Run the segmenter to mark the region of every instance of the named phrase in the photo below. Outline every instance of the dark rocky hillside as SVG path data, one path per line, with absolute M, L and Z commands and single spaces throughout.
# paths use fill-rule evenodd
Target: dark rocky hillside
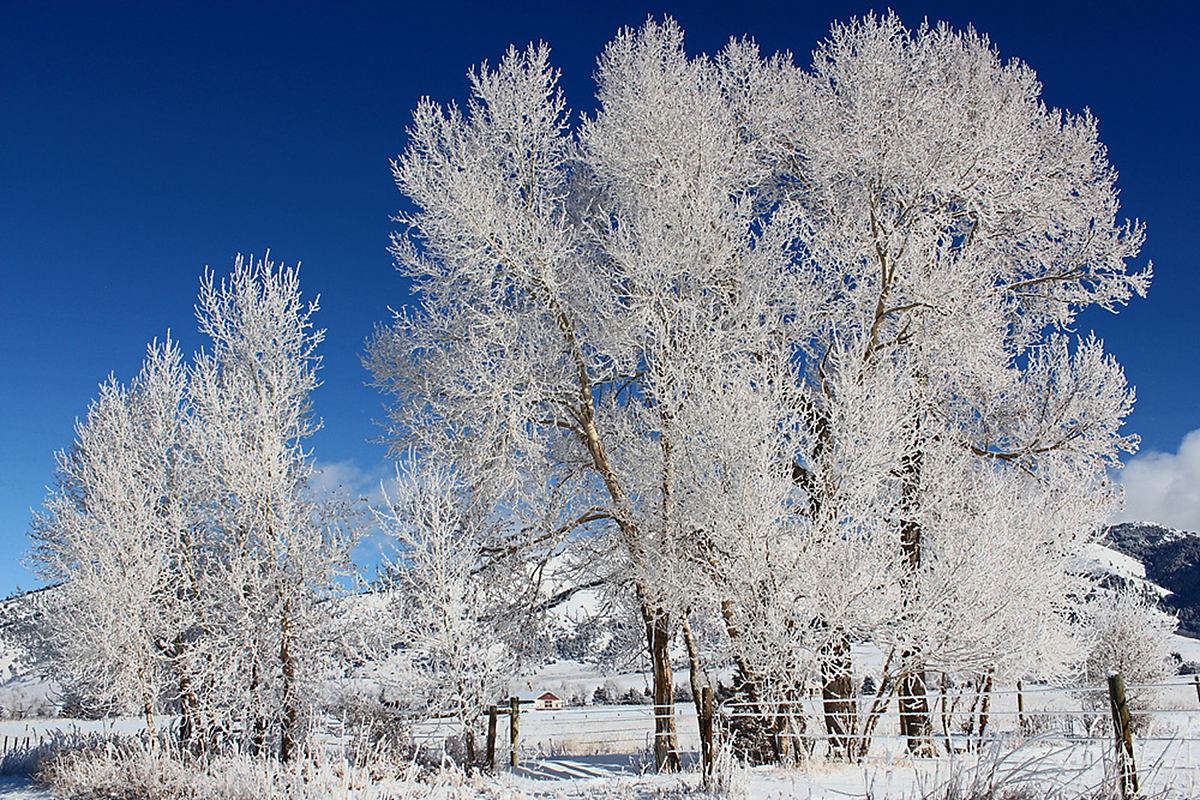
M 1113 549 L 1139 560 L 1145 565 L 1146 579 L 1174 593 L 1163 599 L 1164 606 L 1178 615 L 1179 621 L 1178 633 L 1200 639 L 1200 535 L 1163 527 L 1152 523 L 1120 523 L 1109 528 L 1104 543 Z

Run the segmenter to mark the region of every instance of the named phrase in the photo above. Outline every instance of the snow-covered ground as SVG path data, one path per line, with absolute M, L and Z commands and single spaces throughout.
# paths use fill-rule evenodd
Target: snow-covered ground
M 0 798 L 7 800 L 53 800 L 53 795 L 49 790 L 35 784 L 32 779 L 27 776 L 13 775 L 8 776 L 0 775 Z
M 969 777 L 975 769 L 992 771 L 1011 780 L 1033 780 L 1046 785 L 1082 788 L 1100 783 L 1112 747 L 1107 710 L 1087 711 L 1079 694 L 1046 687 L 1029 687 L 1025 694 L 1025 712 L 1032 718 L 1053 710 L 1057 722 L 1040 726 L 1041 734 L 1026 740 L 1009 734 L 1017 728 L 1015 695 L 1000 693 L 995 697 L 990 728 L 996 735 L 986 756 L 957 752 L 914 762 L 904 754 L 903 744 L 895 735 L 897 721 L 893 715 L 882 721 L 878 740 L 865 764 L 850 765 L 825 761 L 818 746 L 814 759 L 799 768 L 736 768 L 735 781 L 752 798 L 919 797 L 954 778 Z M 652 738 L 653 720 L 651 707 L 626 705 L 527 711 L 521 718 L 520 766 L 514 771 L 503 767 L 494 782 L 498 797 L 661 797 L 699 783 L 695 771 L 675 776 L 653 775 L 647 754 Z M 1175 687 L 1148 693 L 1150 720 L 1137 739 L 1136 750 L 1143 788 L 1150 794 L 1170 789 L 1169 797 L 1200 797 L 1200 703 L 1194 686 L 1177 677 Z M 49 737 L 53 732 L 138 731 L 141 723 L 134 718 L 108 721 L 43 720 L 0 722 L 0 737 Z M 680 703 L 678 721 L 685 765 L 694 762 L 697 740 L 694 710 Z M 0 785 L 0 798 L 48 798 L 26 783 L 11 779 Z M 497 739 L 497 761 L 508 763 L 508 723 L 501 718 Z M 453 730 L 431 723 L 422 727 L 421 736 L 431 742 Z
M 653 706 L 624 704 L 569 707 L 558 711 L 530 711 L 522 715 L 518 770 L 504 770 L 494 779 L 505 797 L 658 797 L 699 781 L 694 772 L 678 776 L 651 775 L 649 753 L 653 739 Z M 1043 783 L 1082 787 L 1099 783 L 1111 751 L 1111 724 L 1102 703 L 1086 708 L 1080 693 L 1030 685 L 1025 693 L 1025 710 L 1041 735 L 1029 741 L 1013 735 L 1018 727 L 1014 687 L 1001 687 L 993 702 L 989 730 L 996 735 L 995 753 L 1003 756 L 1002 768 L 1017 777 L 1036 778 Z M 977 763 L 974 755 L 957 752 L 914 764 L 904 753 L 894 712 L 882 720 L 875 745 L 865 765 L 849 765 L 824 761 L 819 743 L 813 760 L 795 769 L 766 767 L 739 770 L 739 781 L 750 797 L 872 798 L 920 796 Z M 1176 677 L 1177 688 L 1149 693 L 1146 699 L 1154 711 L 1137 739 L 1136 750 L 1143 785 L 1150 793 L 1170 787 L 1173 797 L 1200 797 L 1200 696 L 1184 677 Z M 568 701 L 578 696 L 590 700 L 598 687 L 617 695 L 647 687 L 647 676 L 637 672 L 607 672 L 590 665 L 563 659 L 513 681 L 512 693 L 552 691 Z M 133 733 L 143 729 L 140 718 L 110 720 L 0 719 L 0 750 L 19 749 L 59 733 Z M 10 658 L 0 663 L 7 698 L 25 692 L 33 700 L 50 696 L 50 685 L 21 670 L 19 660 Z M 682 702 L 676 708 L 684 764 L 694 763 L 699 744 L 692 703 Z M 0 777 L 0 798 L 42 800 L 51 796 L 22 777 Z M 1101 547 L 1089 555 L 1106 570 L 1139 579 L 1139 563 Z M 855 671 L 878 673 L 882 655 L 872 647 L 854 647 Z M 1175 636 L 1170 647 L 1186 661 L 1200 662 L 1200 640 Z M 431 745 L 454 733 L 451 726 L 434 722 L 419 727 L 418 735 Z M 497 762 L 508 763 L 508 726 L 502 716 L 497 737 Z M 688 686 L 686 670 L 676 674 L 677 685 Z M 815 700 L 809 701 L 810 718 L 817 712 Z M 936 723 L 937 698 L 932 696 Z
M 652 775 L 649 754 L 653 740 L 653 706 L 624 704 L 570 707 L 557 711 L 531 710 L 522 714 L 518 770 L 505 770 L 495 779 L 506 797 L 658 797 L 699 781 L 694 772 L 672 777 Z M 1098 783 L 1111 752 L 1111 727 L 1099 688 L 1091 696 L 1101 704 L 1085 706 L 1083 694 L 1047 687 L 1027 686 L 1024 695 L 1026 713 L 1040 735 L 1032 740 L 1017 738 L 1017 705 L 1013 687 L 998 687 L 993 701 L 989 729 L 996 737 L 994 754 L 1003 755 L 1002 770 L 1050 784 L 1084 787 Z M 740 780 L 750 797 L 873 798 L 921 796 L 964 770 L 970 771 L 977 757 L 960 751 L 915 763 L 906 757 L 894 712 L 882 719 L 874 747 L 865 765 L 849 765 L 825 761 L 818 743 L 813 761 L 794 769 L 767 767 L 739 770 Z M 1136 749 L 1143 786 L 1153 791 L 1170 787 L 1173 797 L 1200 797 L 1200 696 L 1184 676 L 1173 678 L 1174 688 L 1146 693 L 1143 704 L 1155 709 L 1137 740 Z M 515 692 L 552 690 L 565 698 L 581 695 L 590 698 L 598 686 L 621 692 L 644 689 L 647 677 L 637 672 L 610 673 L 576 662 L 560 660 L 518 680 L 511 688 Z M 33 719 L 0 721 L 0 749 L 19 749 L 57 734 L 102 733 L 131 734 L 143 729 L 140 718 L 110 720 Z M 697 723 L 691 702 L 676 705 L 680 747 L 685 765 L 694 764 L 698 747 Z M 43 791 L 16 777 L 0 783 L 0 798 L 49 798 Z M 450 725 L 433 722 L 420 726 L 417 735 L 432 747 L 455 732 Z M 1171 648 L 1187 661 L 1200 661 L 1200 640 L 1175 636 Z M 855 665 L 868 673 L 878 669 L 879 654 L 872 647 L 855 648 Z M 499 718 L 496 761 L 503 765 L 509 761 L 507 718 Z M 810 719 L 818 712 L 815 698 L 807 701 Z M 936 724 L 939 710 L 937 695 L 931 695 Z M 680 685 L 687 685 L 686 672 L 676 676 Z

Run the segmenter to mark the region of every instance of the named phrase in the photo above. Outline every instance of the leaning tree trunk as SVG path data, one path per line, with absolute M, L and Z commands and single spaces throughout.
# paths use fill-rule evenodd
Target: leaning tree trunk
M 698 726 L 704 728 L 706 711 L 703 700 L 703 692 L 705 681 L 702 671 L 698 645 L 690 625 L 686 612 L 682 617 L 680 626 L 689 659 L 689 682 L 697 714 Z
M 670 631 L 669 614 L 654 602 L 646 584 L 639 580 L 636 589 L 639 597 L 652 669 L 655 712 L 655 737 L 654 750 L 658 769 L 678 769 L 676 724 L 674 717 L 673 680 L 669 649 Z M 608 458 L 594 415 L 591 384 L 586 364 L 578 347 L 569 321 L 560 310 L 557 314 L 559 323 L 571 346 L 576 360 L 579 379 L 580 399 L 578 415 L 582 443 L 590 454 L 593 467 L 601 477 L 616 510 L 615 519 L 632 561 L 637 566 L 644 566 L 646 559 L 643 539 L 633 519 L 630 502 Z
M 713 767 L 712 736 L 714 711 L 712 701 L 712 690 L 708 685 L 706 677 L 702 676 L 699 648 L 691 627 L 687 612 L 681 617 L 681 632 L 684 638 L 689 660 L 689 680 L 697 716 L 698 733 L 701 746 L 701 766 L 703 778 L 706 784 L 712 774 Z M 710 693 L 706 702 L 706 690 Z
M 989 667 L 980 683 L 980 708 L 978 720 L 978 736 L 975 747 L 977 751 L 982 751 L 983 738 L 989 723 L 990 715 L 990 701 L 993 688 L 994 672 L 995 667 Z
M 644 603 L 642 609 L 652 670 L 655 725 L 654 751 L 656 767 L 660 770 L 679 770 L 677 730 L 674 712 L 674 695 L 673 674 L 669 650 L 670 636 L 669 613 Z

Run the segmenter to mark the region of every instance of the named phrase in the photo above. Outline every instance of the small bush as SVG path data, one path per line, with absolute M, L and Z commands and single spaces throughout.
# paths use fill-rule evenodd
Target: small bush
M 451 766 L 430 770 L 414 763 L 373 761 L 370 766 L 358 766 L 338 756 L 312 756 L 287 764 L 241 755 L 195 758 L 129 738 L 58 752 L 44 760 L 36 774 L 57 796 L 69 800 L 418 800 L 464 800 L 468 798 L 503 798 L 516 796 L 482 775 L 468 773 Z

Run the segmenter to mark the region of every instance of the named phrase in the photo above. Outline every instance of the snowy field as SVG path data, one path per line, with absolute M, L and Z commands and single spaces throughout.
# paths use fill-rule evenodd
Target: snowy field
M 765 767 L 735 769 L 735 781 L 749 798 L 921 797 L 954 778 L 994 769 L 998 775 L 1051 787 L 1082 790 L 1100 783 L 1112 752 L 1111 727 L 1102 692 L 1081 693 L 1037 685 L 1024 688 L 1025 718 L 1032 735 L 1021 737 L 1014 687 L 996 687 L 990 711 L 988 743 L 983 757 L 965 751 L 965 738 L 940 734 L 939 696 L 929 694 L 942 756 L 914 762 L 906 756 L 894 710 L 882 719 L 871 753 L 862 765 L 828 762 L 819 741 L 808 764 L 792 769 Z M 489 797 L 660 797 L 700 783 L 695 768 L 699 746 L 695 709 L 689 701 L 676 706 L 683 775 L 661 776 L 652 774 L 653 710 L 649 705 L 595 705 L 523 712 L 520 727 L 519 768 L 509 770 L 508 721 L 503 715 L 498 720 L 496 758 L 501 770 L 487 782 L 496 792 Z M 1200 696 L 1185 676 L 1177 676 L 1171 688 L 1142 691 L 1141 705 L 1150 709 L 1136 741 L 1136 754 L 1144 791 L 1170 797 L 1200 797 Z M 576 662 L 562 661 L 546 666 L 510 687 L 515 691 L 549 689 L 564 696 L 591 695 L 596 689 L 641 690 L 647 678 L 639 673 L 608 673 Z M 141 718 L 103 720 L 36 719 L 0 721 L 0 748 L 9 753 L 60 735 L 99 734 L 135 735 L 144 729 Z M 18 800 L 47 800 L 52 796 L 20 775 L 0 776 L 0 797 Z M 417 739 L 435 751 L 454 731 L 450 723 L 433 721 L 417 726 Z M 1186 661 L 1200 661 L 1200 641 L 1175 636 L 1170 647 Z M 861 668 L 871 672 L 879 656 L 870 648 L 855 648 L 855 662 Z M 818 712 L 816 699 L 806 701 L 810 719 Z M 676 676 L 680 685 L 687 685 L 686 671 Z M 727 706 L 721 710 L 725 717 L 738 712 Z
M 820 741 L 807 765 L 793 769 L 766 767 L 736 769 L 737 781 L 751 798 L 920 797 L 953 778 L 984 768 L 1046 786 L 1083 789 L 1101 782 L 1111 751 L 1111 723 L 1102 703 L 1086 705 L 1084 694 L 1030 685 L 1024 692 L 1026 718 L 1035 735 L 1019 738 L 1014 687 L 997 687 L 990 712 L 988 755 L 983 758 L 964 751 L 964 739 L 951 735 L 949 754 L 941 736 L 942 757 L 914 762 L 905 755 L 894 711 L 882 719 L 870 757 L 860 766 L 826 761 Z M 506 716 L 499 717 L 496 758 L 502 769 L 489 782 L 499 797 L 654 797 L 699 785 L 695 767 L 699 744 L 694 706 L 682 701 L 676 708 L 684 775 L 659 776 L 652 773 L 653 711 L 649 705 L 594 705 L 522 713 L 518 769 L 509 771 L 509 734 Z M 1152 709 L 1135 745 L 1144 789 L 1179 797 L 1200 797 L 1200 696 L 1182 675 L 1171 680 L 1174 688 L 1155 690 L 1142 699 Z M 647 677 L 636 672 L 610 673 L 577 662 L 559 661 L 522 678 L 510 688 L 516 692 L 548 689 L 566 697 L 592 695 L 598 687 L 621 692 L 643 689 Z M 37 719 L 0 721 L 0 749 L 18 751 L 54 736 L 93 733 L 132 735 L 144 730 L 139 717 L 110 720 Z M 48 799 L 51 795 L 21 776 L 0 776 L 0 797 L 18 800 Z M 451 725 L 434 721 L 417 726 L 417 738 L 435 750 L 454 731 Z M 1170 648 L 1185 660 L 1200 661 L 1200 641 L 1174 636 Z M 878 654 L 872 648 L 855 648 L 855 664 L 868 673 L 878 668 Z M 938 729 L 940 705 L 936 692 L 929 697 Z M 806 702 L 810 719 L 817 713 L 816 700 Z M 685 670 L 676 676 L 679 686 L 688 684 Z
M 810 761 L 800 768 L 734 768 L 735 782 L 749 797 L 874 798 L 922 797 L 954 779 L 965 780 L 977 773 L 993 773 L 1010 783 L 1030 783 L 1061 789 L 1084 789 L 1102 782 L 1111 751 L 1111 723 L 1104 708 L 1086 707 L 1081 693 L 1034 686 L 1025 689 L 1025 714 L 1036 733 L 1019 738 L 1015 695 L 1009 687 L 999 687 L 993 702 L 987 745 L 982 756 L 966 751 L 962 737 L 939 738 L 940 757 L 914 761 L 906 756 L 894 713 L 884 718 L 871 753 L 862 765 L 827 762 L 819 742 Z M 699 785 L 695 767 L 698 739 L 694 708 L 681 702 L 677 716 L 685 773 L 674 776 L 653 775 L 649 751 L 653 736 L 652 708 L 638 705 L 589 706 L 555 711 L 537 710 L 521 714 L 519 768 L 510 771 L 507 719 L 500 717 L 497 739 L 498 775 L 487 780 L 500 797 L 656 797 Z M 1143 693 L 1143 701 L 1152 708 L 1135 744 L 1143 790 L 1152 796 L 1187 798 L 1200 796 L 1200 702 L 1194 685 L 1174 678 L 1175 686 Z M 101 732 L 132 734 L 141 730 L 141 721 L 131 718 L 110 721 L 52 720 L 4 721 L 0 726 L 0 741 L 35 741 L 58 734 Z M 0 798 L 47 798 L 51 796 L 18 777 L 0 783 Z M 418 727 L 418 738 L 432 747 L 453 731 L 449 725 L 431 722 Z M 936 725 L 939 711 L 937 694 L 930 694 Z M 815 701 L 809 702 L 809 714 L 816 711 Z

